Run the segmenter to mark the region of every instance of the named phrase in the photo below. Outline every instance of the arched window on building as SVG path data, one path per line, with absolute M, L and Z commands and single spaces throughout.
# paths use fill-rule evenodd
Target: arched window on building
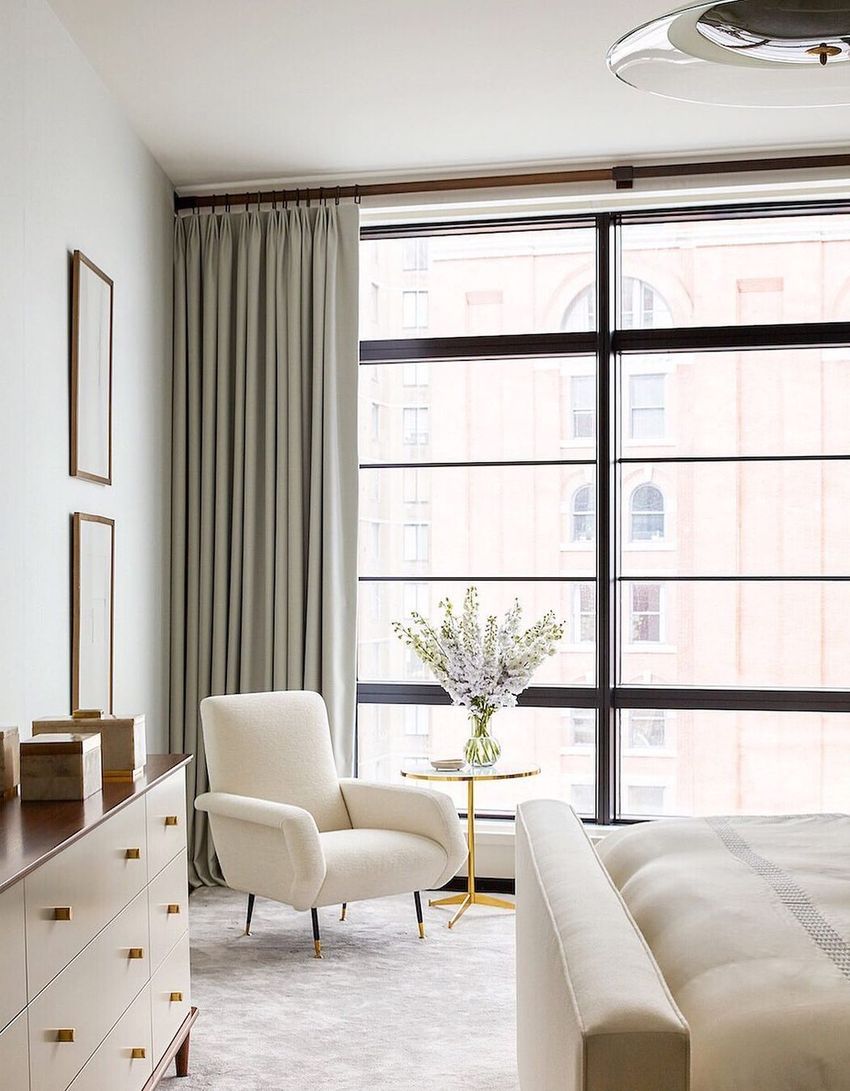
M 663 540 L 665 536 L 665 505 L 663 493 L 656 485 L 646 483 L 636 487 L 631 495 L 630 506 L 630 540 L 634 542 Z
M 571 509 L 571 541 L 576 542 L 592 542 L 594 538 L 595 508 L 594 487 L 588 484 L 578 488 L 573 495 Z
M 619 329 L 647 329 L 668 327 L 672 325 L 672 312 L 666 300 L 651 284 L 638 278 L 623 277 L 621 291 Z M 596 328 L 596 290 L 593 284 L 581 291 L 566 308 L 561 325 L 562 330 L 568 332 L 579 332 Z

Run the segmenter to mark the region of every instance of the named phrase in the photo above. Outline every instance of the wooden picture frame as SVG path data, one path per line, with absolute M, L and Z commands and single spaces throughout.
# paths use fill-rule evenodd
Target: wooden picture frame
M 72 518 L 72 633 L 71 712 L 81 708 L 97 708 L 109 713 L 113 710 L 114 610 L 115 565 L 114 520 L 100 516 L 75 512 Z
M 78 250 L 74 250 L 72 264 L 72 287 L 70 393 L 70 475 L 109 486 L 112 482 L 112 349 L 113 281 Z

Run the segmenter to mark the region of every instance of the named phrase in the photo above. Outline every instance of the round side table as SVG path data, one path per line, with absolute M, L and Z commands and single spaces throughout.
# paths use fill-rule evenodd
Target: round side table
M 474 794 L 475 784 L 479 782 L 504 780 L 522 778 L 538 775 L 541 771 L 538 765 L 501 763 L 491 767 L 467 767 L 457 772 L 408 767 L 401 770 L 402 776 L 409 779 L 438 782 L 459 782 L 467 784 L 467 821 L 468 843 L 467 892 L 440 899 L 429 900 L 429 907 L 455 905 L 459 907 L 448 923 L 448 928 L 452 928 L 471 905 L 482 905 L 509 910 L 515 910 L 515 903 L 477 892 L 475 886 L 475 807 Z

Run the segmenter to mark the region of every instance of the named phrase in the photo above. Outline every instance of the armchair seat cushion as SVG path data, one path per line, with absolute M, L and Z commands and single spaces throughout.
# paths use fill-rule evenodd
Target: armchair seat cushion
M 355 901 L 432 888 L 441 877 L 447 865 L 447 855 L 442 846 L 430 838 L 415 834 L 391 830 L 363 828 L 328 831 L 319 835 L 326 862 L 326 877 L 315 902 L 316 906 Z

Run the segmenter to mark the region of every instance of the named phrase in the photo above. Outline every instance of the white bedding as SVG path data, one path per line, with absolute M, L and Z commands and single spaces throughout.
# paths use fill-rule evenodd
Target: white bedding
M 786 817 L 676 820 L 628 827 L 605 838 L 598 852 L 649 944 L 691 1032 L 691 1091 L 850 1091 L 850 815 L 790 816 Z

